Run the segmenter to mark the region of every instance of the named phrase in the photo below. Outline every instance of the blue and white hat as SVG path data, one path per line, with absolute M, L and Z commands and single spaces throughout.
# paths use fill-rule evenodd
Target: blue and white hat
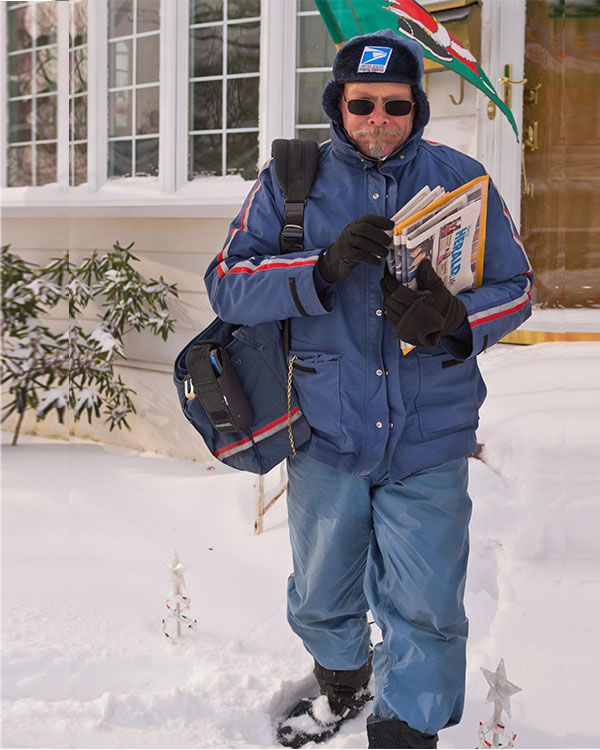
M 399 36 L 391 28 L 374 33 L 355 37 L 349 40 L 339 51 L 335 57 L 332 70 L 333 78 L 325 88 L 322 99 L 323 108 L 328 117 L 339 125 L 343 124 L 338 104 L 343 91 L 343 84 L 353 82 L 396 82 L 410 85 L 415 103 L 415 114 L 412 133 L 425 127 L 430 117 L 429 103 L 422 87 L 422 79 L 424 71 L 423 55 L 420 47 L 417 43 Z

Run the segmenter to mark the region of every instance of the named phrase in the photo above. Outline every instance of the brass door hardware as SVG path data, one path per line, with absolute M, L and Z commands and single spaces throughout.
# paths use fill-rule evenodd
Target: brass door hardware
M 512 100 L 512 85 L 524 85 L 527 81 L 526 77 L 520 81 L 516 81 L 512 80 L 512 64 L 505 64 L 504 69 L 504 76 L 498 79 L 499 83 L 503 84 L 503 100 L 506 106 L 511 110 Z
M 523 180 L 522 195 L 531 199 L 534 197 L 534 187 L 533 183 L 529 183 L 527 180 L 526 168 L 525 163 L 525 151 L 526 145 L 523 141 L 521 150 L 522 152 L 522 178 Z
M 526 101 L 531 104 L 537 104 L 538 92 L 542 85 L 540 82 L 538 85 L 533 88 L 525 88 L 524 91 Z
M 537 151 L 539 147 L 538 132 L 538 121 L 533 121 L 526 126 L 525 131 L 523 137 L 523 148 L 527 148 L 531 151 Z

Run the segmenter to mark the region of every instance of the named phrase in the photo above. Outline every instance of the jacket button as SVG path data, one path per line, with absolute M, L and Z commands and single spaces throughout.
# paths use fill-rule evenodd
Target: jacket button
M 377 377 L 378 376 L 382 376 L 383 375 L 383 371 L 380 369 L 379 368 L 376 372 Z
M 383 426 L 382 422 L 378 421 L 376 424 L 377 429 L 378 428 L 382 428 Z
M 378 199 L 379 197 L 379 193 L 374 193 L 372 196 L 373 199 Z
M 393 422 L 390 422 L 389 425 L 390 429 L 394 427 L 394 426 Z
M 376 310 L 376 315 L 378 316 L 382 316 L 383 313 L 381 309 L 377 309 L 379 310 Z

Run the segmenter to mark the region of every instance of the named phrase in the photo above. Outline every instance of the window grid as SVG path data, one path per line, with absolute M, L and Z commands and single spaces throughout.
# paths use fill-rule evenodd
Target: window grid
M 110 51 L 111 43 L 124 42 L 130 41 L 132 46 L 131 55 L 129 62 L 131 66 L 131 83 L 123 86 L 111 86 L 109 81 L 108 91 L 109 111 L 109 123 L 112 119 L 111 106 L 115 106 L 111 99 L 111 94 L 127 91 L 131 92 L 131 132 L 126 135 L 108 135 L 109 152 L 108 177 L 119 176 L 143 175 L 158 176 L 158 154 L 155 166 L 145 171 L 141 171 L 137 169 L 138 153 L 138 145 L 140 141 L 148 142 L 159 139 L 158 124 L 155 132 L 145 134 L 137 132 L 137 117 L 138 111 L 137 92 L 146 89 L 157 88 L 161 85 L 159 80 L 146 83 L 138 83 L 138 43 L 140 39 L 156 36 L 160 37 L 160 20 L 158 29 L 145 32 L 138 32 L 138 9 L 140 5 L 140 0 L 131 0 L 132 24 L 132 33 L 112 37 L 109 30 L 107 37 L 108 46 Z M 111 144 L 118 143 L 131 143 L 131 157 L 129 163 L 130 171 L 123 174 L 115 175 L 115 159 L 111 159 Z M 109 0 L 109 7 L 115 1 Z M 115 56 L 115 74 L 117 69 Z
M 190 18 L 189 31 L 190 37 L 195 29 L 222 28 L 222 74 L 195 77 L 190 75 L 189 80 L 190 92 L 189 103 L 191 120 L 194 105 L 193 84 L 200 82 L 221 81 L 221 121 L 222 127 L 210 129 L 209 128 L 199 129 L 189 128 L 189 152 L 188 156 L 189 168 L 188 179 L 192 180 L 199 173 L 195 169 L 194 159 L 193 136 L 200 135 L 220 135 L 221 147 L 221 175 L 228 175 L 228 156 L 227 135 L 233 134 L 256 133 L 258 141 L 259 127 L 240 127 L 234 128 L 228 127 L 227 103 L 228 81 L 243 79 L 258 79 L 260 84 L 260 71 L 249 73 L 228 73 L 229 27 L 255 23 L 261 24 L 261 16 L 228 19 L 228 0 L 223 0 L 223 18 L 220 20 L 196 23 L 192 23 Z
M 37 186 L 57 181 L 57 105 L 56 72 L 54 82 L 54 92 L 38 92 L 37 64 L 38 52 L 55 52 L 54 62 L 57 62 L 58 42 L 41 45 L 37 45 L 38 33 L 38 24 L 37 15 L 44 7 L 51 7 L 52 3 L 48 0 L 47 2 L 14 2 L 8 6 L 7 13 L 16 12 L 21 9 L 30 10 L 31 27 L 30 46 L 25 45 L 24 49 L 9 50 L 7 55 L 9 72 L 12 61 L 29 56 L 31 68 L 31 93 L 21 96 L 11 96 L 9 88 L 7 99 L 10 113 L 12 103 L 31 101 L 30 128 L 31 139 L 12 140 L 12 130 L 19 125 L 20 112 L 16 123 L 9 113 L 9 140 L 7 147 L 7 186 Z M 38 102 L 42 103 L 47 100 L 50 104 L 54 99 L 54 138 L 38 138 Z M 53 166 L 53 170 L 48 170 L 46 177 L 38 173 L 38 157 L 42 154 L 40 146 L 54 146 L 54 154 L 50 156 L 49 164 Z M 29 168 L 19 163 L 19 156 L 27 156 L 26 149 L 29 149 Z M 55 17 L 54 33 L 57 38 L 57 25 Z M 13 78 L 18 81 L 18 72 Z M 10 36 L 10 27 L 7 32 Z
M 321 94 L 325 83 L 331 79 L 331 66 L 335 52 L 333 45 L 326 32 L 324 36 L 325 40 L 322 52 L 326 54 L 329 49 L 329 59 L 327 65 L 310 65 L 311 54 L 309 54 L 308 66 L 300 64 L 300 57 L 305 48 L 310 49 L 309 45 L 319 42 L 304 37 L 302 19 L 312 17 L 321 18 L 318 10 L 305 10 L 307 4 L 301 0 L 297 1 L 296 78 L 295 129 L 297 138 L 311 138 L 321 141 L 329 138 L 329 123 L 320 106 Z M 319 75 L 315 86 L 310 87 L 310 76 Z M 308 87 L 306 93 L 303 88 L 305 83 Z
M 83 8 L 81 12 L 87 19 L 87 0 L 70 0 L 70 41 L 69 48 L 70 70 L 70 110 L 69 147 L 70 185 L 75 186 L 87 182 L 87 146 L 88 140 L 87 117 L 88 94 L 87 83 L 87 74 L 78 76 L 84 85 L 83 91 L 76 92 L 75 87 L 77 72 L 77 65 L 87 65 L 87 34 L 84 42 L 76 44 L 78 30 L 76 21 L 77 7 Z M 79 112 L 85 111 L 85 123 L 77 128 L 77 101 L 84 102 L 79 107 Z M 83 28 L 87 28 L 86 22 Z M 84 136 L 78 138 L 78 134 Z M 78 130 L 84 133 L 75 132 Z

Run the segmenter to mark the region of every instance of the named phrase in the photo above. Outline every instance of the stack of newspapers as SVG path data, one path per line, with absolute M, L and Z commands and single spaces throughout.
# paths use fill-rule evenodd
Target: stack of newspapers
M 391 218 L 395 223 L 393 243 L 388 259 L 389 271 L 402 283 L 416 289 L 415 275 L 418 264 L 425 258 L 429 258 L 433 267 L 451 292 L 456 294 L 481 283 L 485 242 L 485 225 L 489 175 L 479 177 L 449 193 L 439 186 L 432 189 L 427 185 Z

